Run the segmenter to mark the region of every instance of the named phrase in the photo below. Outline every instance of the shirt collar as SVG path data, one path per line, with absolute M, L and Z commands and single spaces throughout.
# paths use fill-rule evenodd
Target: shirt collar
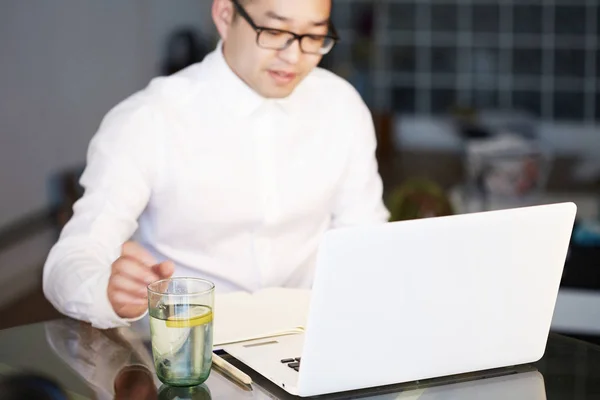
M 223 54 L 223 44 L 220 40 L 215 50 L 207 57 L 208 65 L 207 67 L 214 78 L 214 82 L 218 85 L 218 92 L 224 103 L 235 112 L 243 116 L 248 116 L 265 104 L 270 103 L 276 104 L 284 111 L 289 111 L 293 94 L 284 99 L 269 99 L 260 95 L 245 83 L 241 78 L 236 75 L 228 64 Z

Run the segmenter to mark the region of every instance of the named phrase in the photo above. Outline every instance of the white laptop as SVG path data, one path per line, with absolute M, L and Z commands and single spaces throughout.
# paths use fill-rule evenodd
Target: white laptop
M 320 245 L 308 319 L 305 333 L 228 345 L 223 349 L 291 394 L 308 396 L 355 390 L 535 362 L 543 357 L 576 213 L 575 203 L 555 204 L 339 229 L 328 231 Z

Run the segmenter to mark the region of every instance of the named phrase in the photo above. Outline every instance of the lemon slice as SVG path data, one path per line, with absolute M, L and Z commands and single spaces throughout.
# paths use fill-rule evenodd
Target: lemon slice
M 213 318 L 213 314 L 211 308 L 204 306 L 197 306 L 182 315 L 170 316 L 166 322 L 166 326 L 170 328 L 184 328 L 193 327 L 206 324 L 212 322 Z

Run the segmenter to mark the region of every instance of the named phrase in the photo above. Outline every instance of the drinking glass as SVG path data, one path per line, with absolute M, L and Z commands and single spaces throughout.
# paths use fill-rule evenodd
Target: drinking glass
M 196 278 L 178 277 L 158 281 L 148 286 L 148 296 L 152 349 L 156 372 L 160 381 L 168 385 L 185 387 L 199 385 L 205 382 L 210 373 L 212 364 L 214 285 L 211 281 Z

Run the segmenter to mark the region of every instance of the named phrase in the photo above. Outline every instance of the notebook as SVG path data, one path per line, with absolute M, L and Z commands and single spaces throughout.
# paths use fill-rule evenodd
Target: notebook
M 278 288 L 267 288 L 253 293 L 239 292 L 220 294 L 215 295 L 214 316 L 214 330 L 213 345 L 217 347 L 228 344 L 263 338 L 299 333 L 303 332 L 307 318 L 311 291 L 306 289 Z

